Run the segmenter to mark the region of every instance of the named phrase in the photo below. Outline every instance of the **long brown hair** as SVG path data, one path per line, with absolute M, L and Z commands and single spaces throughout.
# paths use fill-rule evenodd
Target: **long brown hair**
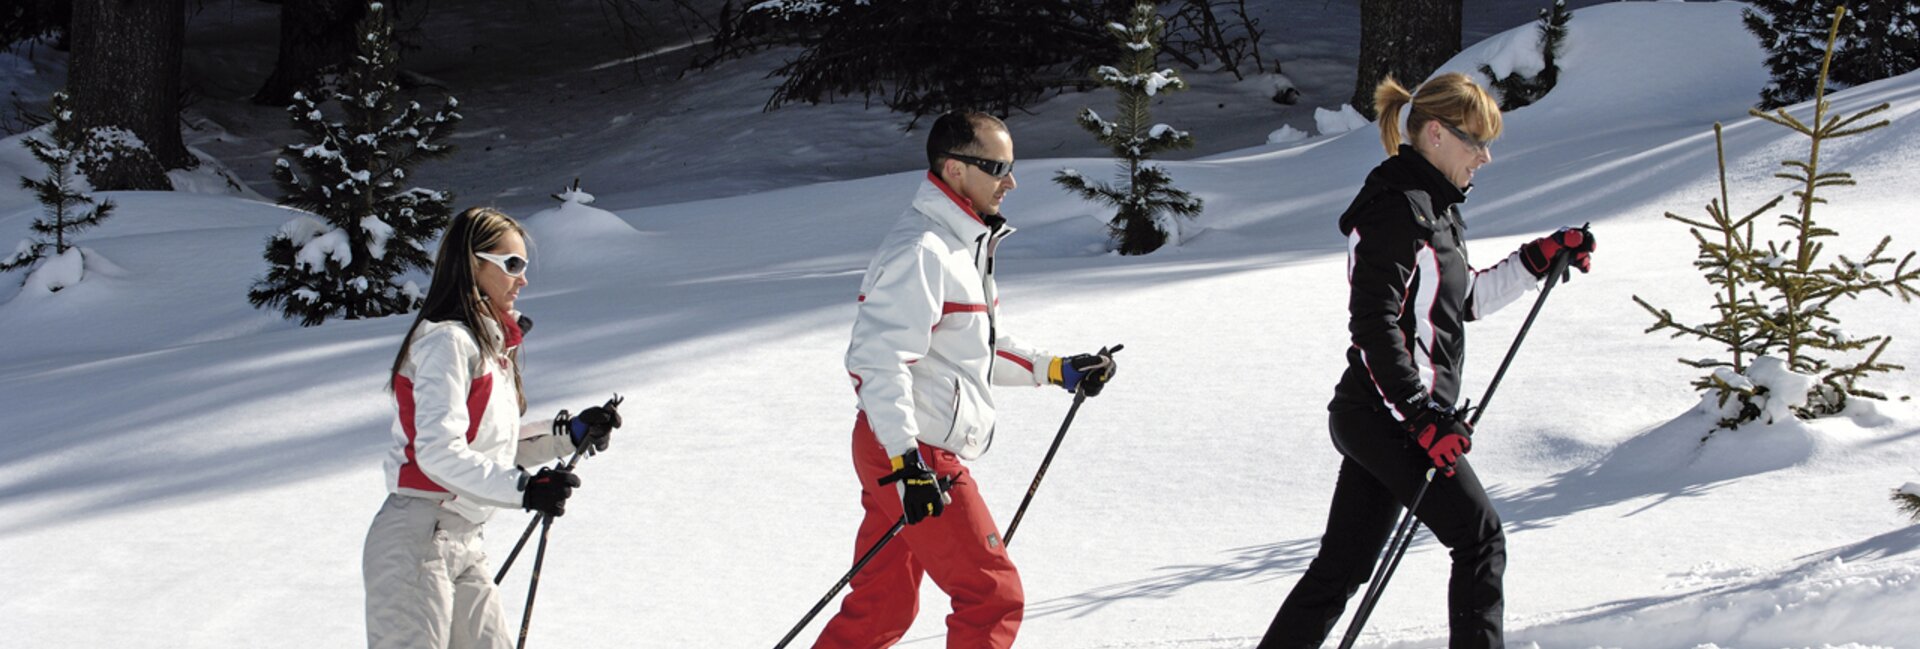
M 1427 122 L 1437 120 L 1460 129 L 1485 143 L 1499 138 L 1503 127 L 1502 118 L 1497 102 L 1487 91 L 1465 74 L 1455 72 L 1441 75 L 1422 84 L 1416 93 L 1410 93 L 1389 75 L 1375 89 L 1375 106 L 1382 142 L 1389 156 L 1396 155 L 1403 138 L 1399 126 L 1399 112 L 1403 106 L 1413 105 L 1406 118 L 1408 133 L 1418 133 Z
M 481 292 L 476 280 L 478 259 L 473 253 L 493 250 L 510 232 L 530 241 L 524 228 L 509 216 L 491 207 L 474 207 L 461 212 L 452 219 L 438 249 L 432 278 L 423 304 L 404 338 L 390 370 L 389 389 L 409 358 L 413 337 L 423 321 L 456 321 L 462 323 L 473 335 L 484 358 L 500 358 L 504 341 L 484 333 L 490 331 L 504 331 L 504 324 Z M 516 349 L 510 363 L 520 408 L 523 414 L 526 406 Z M 485 323 L 496 325 L 490 330 Z

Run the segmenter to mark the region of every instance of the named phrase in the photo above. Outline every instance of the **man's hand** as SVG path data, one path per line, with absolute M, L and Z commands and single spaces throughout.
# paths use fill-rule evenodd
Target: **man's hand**
M 915 524 L 929 517 L 936 517 L 943 513 L 945 505 L 951 502 L 945 492 L 947 485 L 923 464 L 916 449 L 891 459 L 893 472 L 878 479 L 877 484 L 884 486 L 900 482 L 899 490 L 907 523 Z
M 1077 391 L 1090 397 L 1098 395 L 1117 370 L 1117 364 L 1112 355 L 1125 346 L 1117 345 L 1110 349 L 1104 348 L 1094 354 L 1081 354 L 1069 357 L 1057 357 L 1048 365 L 1048 381 L 1071 392 Z

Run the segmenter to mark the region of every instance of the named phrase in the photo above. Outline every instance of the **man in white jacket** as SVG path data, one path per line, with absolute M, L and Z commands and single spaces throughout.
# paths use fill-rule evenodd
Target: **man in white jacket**
M 920 578 L 928 574 L 952 599 L 953 614 L 948 617 L 948 647 L 1010 647 L 1024 612 L 1020 579 L 964 461 L 976 458 L 989 448 L 995 429 L 995 409 L 989 385 L 1055 386 L 1096 396 L 1116 367 L 1108 353 L 1056 357 L 1018 343 L 1000 325 L 993 259 L 1000 241 L 1013 232 L 999 212 L 1002 199 L 1016 186 L 1012 140 L 1004 122 L 981 112 L 951 112 L 934 121 L 927 143 L 929 171 L 910 206 L 881 244 L 864 277 L 846 362 L 860 405 L 852 439 L 854 465 L 860 480 L 865 518 L 857 534 L 856 553 L 879 541 L 904 517 L 909 525 L 853 578 L 849 594 L 814 646 L 820 648 L 887 648 L 903 636 L 915 618 Z

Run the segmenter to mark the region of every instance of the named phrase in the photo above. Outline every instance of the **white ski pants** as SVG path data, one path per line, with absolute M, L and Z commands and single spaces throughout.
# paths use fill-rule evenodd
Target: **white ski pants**
M 368 644 L 371 649 L 429 648 L 438 649 L 510 649 L 513 645 L 485 554 L 481 527 L 429 499 L 390 494 L 371 525 L 364 547 L 363 574 L 365 582 Z

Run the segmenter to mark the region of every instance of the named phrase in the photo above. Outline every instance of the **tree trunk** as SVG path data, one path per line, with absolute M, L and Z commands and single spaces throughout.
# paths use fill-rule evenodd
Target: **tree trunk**
M 86 134 L 98 128 L 117 128 L 139 138 L 153 158 L 126 155 L 102 156 L 88 170 L 88 181 L 99 190 L 144 189 L 170 190 L 171 186 L 163 169 L 191 167 L 194 162 L 182 141 L 179 117 L 186 0 L 74 0 L 68 89 L 72 98 L 73 121 L 79 133 Z
M 1388 74 L 1411 92 L 1461 48 L 1462 0 L 1361 0 L 1361 42 L 1356 89 L 1351 103 L 1361 114 L 1376 119 L 1373 103 L 1375 88 Z
M 318 76 L 329 67 L 344 65 L 355 52 L 354 40 L 356 24 L 365 14 L 366 4 L 363 0 L 283 0 L 280 20 L 278 55 L 273 72 L 252 98 L 256 104 L 283 106 L 290 104 L 293 92 L 309 89 Z

